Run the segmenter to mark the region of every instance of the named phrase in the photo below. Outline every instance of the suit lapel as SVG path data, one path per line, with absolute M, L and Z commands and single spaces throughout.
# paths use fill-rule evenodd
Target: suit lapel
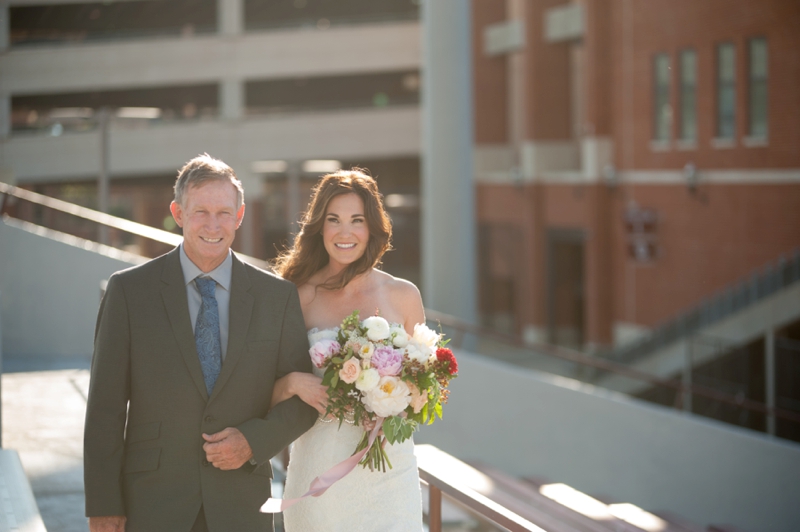
M 198 356 L 188 308 L 188 302 L 185 283 L 180 263 L 179 248 L 177 248 L 166 257 L 166 262 L 162 274 L 162 298 L 169 317 L 170 324 L 180 349 L 181 355 L 193 380 L 204 400 L 208 399 L 207 393 L 201 367 Z
M 245 266 L 233 253 L 228 335 L 228 345 L 225 359 L 222 365 L 221 371 L 215 385 L 210 399 L 213 400 L 224 386 L 230 377 L 236 365 L 245 351 L 247 334 L 253 309 L 254 299 L 249 292 L 252 286 Z

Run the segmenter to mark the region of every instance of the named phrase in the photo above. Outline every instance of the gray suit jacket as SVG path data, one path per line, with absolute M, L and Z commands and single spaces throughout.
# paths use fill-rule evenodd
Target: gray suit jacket
M 226 358 L 211 396 L 207 395 L 189 316 L 185 285 L 179 260 L 178 249 L 142 265 L 116 273 L 110 278 L 98 315 L 85 427 L 84 466 L 87 516 L 127 515 L 127 532 L 188 532 L 202 504 L 210 532 L 272 530 L 272 516 L 258 513 L 260 505 L 269 497 L 272 471 L 268 460 L 312 425 L 317 417 L 316 411 L 295 397 L 268 410 L 275 379 L 293 371 L 311 371 L 306 332 L 295 285 L 242 262 L 234 254 L 231 289 L 229 339 Z M 214 433 L 227 427 L 237 427 L 248 440 L 258 466 L 247 464 L 236 471 L 221 471 L 206 462 L 201 433 Z

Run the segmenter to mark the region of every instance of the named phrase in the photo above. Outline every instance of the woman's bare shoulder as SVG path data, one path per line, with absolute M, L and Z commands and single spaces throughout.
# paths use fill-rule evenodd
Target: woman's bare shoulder
M 378 273 L 382 288 L 385 294 L 391 301 L 397 313 L 403 316 L 406 326 L 424 321 L 424 310 L 420 292 L 416 285 L 411 282 L 404 279 L 395 277 L 385 272 L 378 270 L 374 270 Z
M 310 281 L 298 287 L 298 293 L 301 305 L 304 309 L 315 298 L 316 294 L 316 283 L 313 283 Z
M 382 288 L 396 298 L 405 299 L 403 298 L 418 299 L 421 301 L 421 296 L 418 288 L 411 282 L 407 280 L 393 276 L 380 270 L 374 270 Z

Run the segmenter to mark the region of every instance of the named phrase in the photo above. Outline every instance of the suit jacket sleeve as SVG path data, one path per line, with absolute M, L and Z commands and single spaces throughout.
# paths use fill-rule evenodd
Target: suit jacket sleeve
M 243 433 L 251 447 L 255 460 L 260 464 L 269 460 L 312 426 L 318 417 L 318 411 L 295 396 L 274 406 L 265 419 L 257 418 L 251 419 L 236 427 Z M 311 372 L 311 366 L 307 334 L 296 287 L 292 285 L 284 313 L 279 350 L 279 356 L 276 379 L 280 378 L 291 372 Z
M 84 438 L 84 474 L 87 516 L 126 515 L 122 489 L 122 471 L 124 456 L 124 434 L 130 386 L 129 381 L 130 333 L 128 309 L 123 286 L 118 275 L 113 275 L 109 280 L 104 298 L 101 303 L 96 326 L 90 385 L 86 414 Z

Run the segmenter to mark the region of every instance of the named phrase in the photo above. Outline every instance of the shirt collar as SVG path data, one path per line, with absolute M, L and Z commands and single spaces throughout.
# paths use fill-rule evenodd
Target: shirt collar
M 232 252 L 228 249 L 228 254 L 221 264 L 215 269 L 208 273 L 203 272 L 198 266 L 193 263 L 186 253 L 181 242 L 180 249 L 180 262 L 186 286 L 193 281 L 196 277 L 203 276 L 212 278 L 223 288 L 229 292 L 232 276 Z

